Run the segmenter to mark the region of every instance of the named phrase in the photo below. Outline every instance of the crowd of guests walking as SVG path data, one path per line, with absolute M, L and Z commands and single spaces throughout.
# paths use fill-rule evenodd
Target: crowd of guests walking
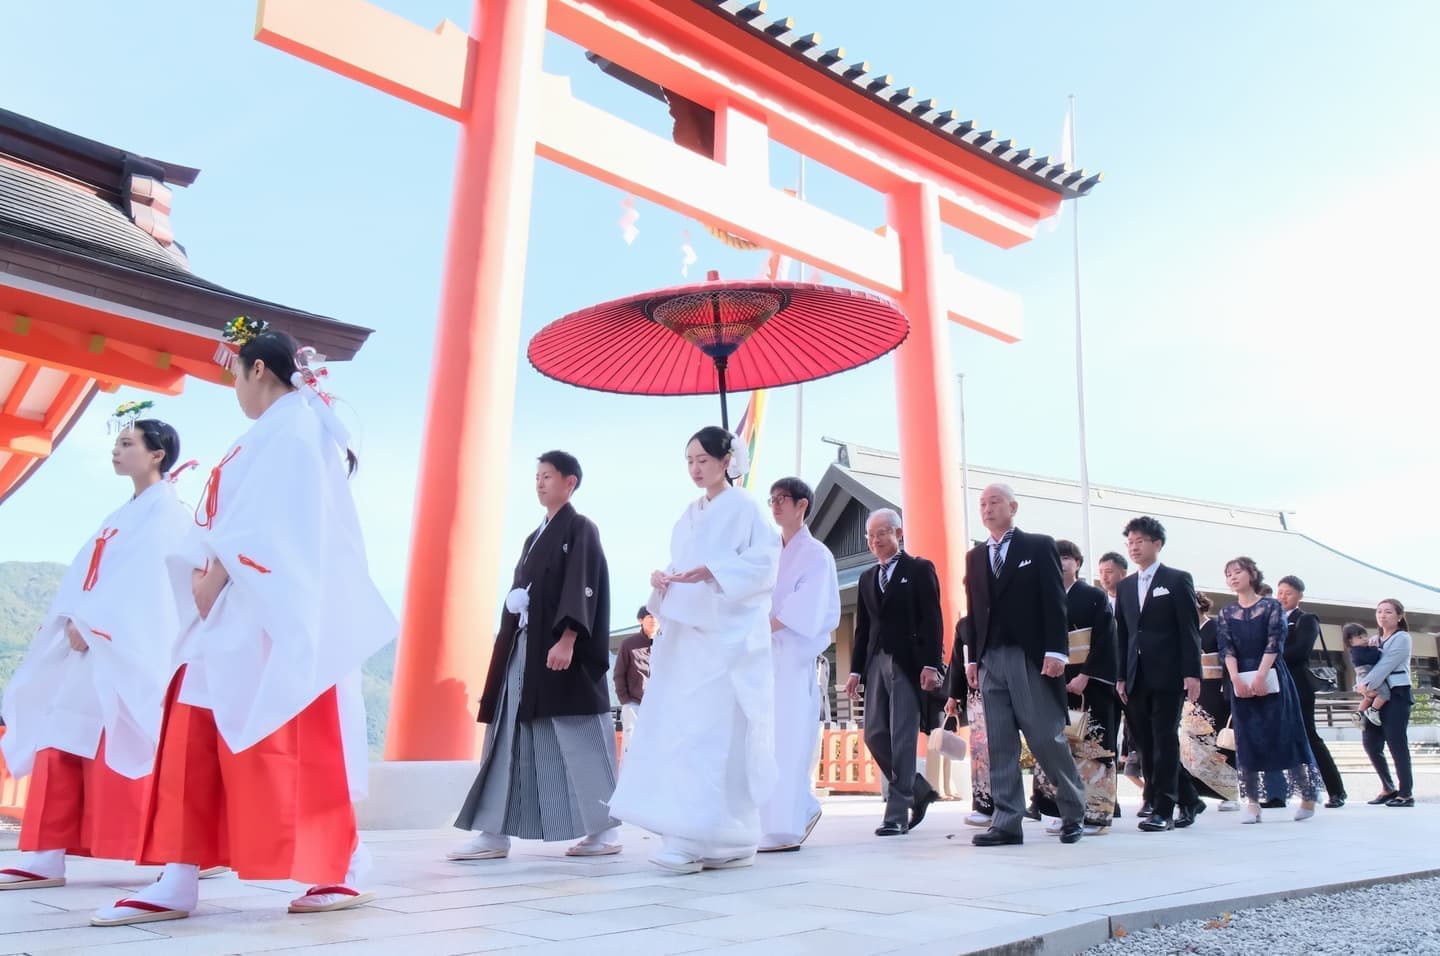
M 220 356 L 235 375 L 240 408 L 254 423 L 213 470 L 193 523 L 171 488 L 180 438 L 169 425 L 121 408 L 112 463 L 135 491 L 82 548 L 3 702 L 5 755 L 15 773 L 35 772 L 21 832 L 22 866 L 0 870 L 0 890 L 63 886 L 67 852 L 164 864 L 160 880 L 94 914 L 94 925 L 111 926 L 184 918 L 197 906 L 199 878 L 230 867 L 245 879 L 294 879 L 311 885 L 288 908 L 304 914 L 351 908 L 373 897 L 358 887 L 367 865 L 351 802 L 363 796 L 366 771 L 359 665 L 397 629 L 370 579 L 348 478 L 356 459 L 304 350 L 291 337 L 235 320 Z M 1160 562 L 1167 533 L 1154 517 L 1135 517 L 1123 529 L 1128 557 L 1108 552 L 1098 562 L 1100 589 L 1082 580 L 1085 557 L 1074 543 L 1019 529 L 1014 491 L 998 483 L 981 492 L 980 515 L 989 537 L 965 555 L 965 607 L 946 662 L 941 584 L 933 563 L 905 550 L 901 515 L 887 508 L 869 514 L 865 539 L 877 562 L 860 576 L 847 695 L 864 703 L 864 739 L 887 785 L 878 837 L 906 835 L 940 796 L 916 769 L 916 741 L 940 710 L 969 716 L 977 847 L 1023 843 L 1022 820 L 1047 814 L 1063 844 L 1105 833 L 1118 815 L 1117 773 L 1143 784 L 1139 829 L 1157 833 L 1192 825 L 1209 795 L 1253 825 L 1265 810 L 1298 795 L 1297 821 L 1313 816 L 1323 787 L 1331 809 L 1346 803 L 1344 784 L 1312 721 L 1318 618 L 1302 609 L 1304 583 L 1288 575 L 1270 597 L 1255 561 L 1237 556 L 1223 570 L 1236 599 L 1215 613 L 1188 573 Z M 726 429 L 705 427 L 685 445 L 687 475 L 701 493 L 678 518 L 634 636 L 621 646 L 612 680 L 622 706 L 626 753 L 617 761 L 610 710 L 610 575 L 598 528 L 571 503 L 584 478 L 578 459 L 560 450 L 538 456 L 534 488 L 543 517 L 521 545 L 478 707 L 486 738 L 480 767 L 454 823 L 470 835 L 449 860 L 503 860 L 515 839 L 572 841 L 567 856 L 620 854 L 622 820 L 661 837 L 653 863 L 679 874 L 752 865 L 757 853 L 798 851 L 822 818 L 812 787 L 823 706 L 815 672 L 841 618 L 835 560 L 806 528 L 815 493 L 795 476 L 773 483 L 765 507 L 734 483 L 749 470 L 744 443 Z M 1377 633 L 1349 624 L 1344 636 L 1360 677 L 1365 745 L 1383 785 L 1373 804 L 1414 805 L 1406 731 L 1412 702 L 1405 609 L 1389 598 L 1376 607 Z M 1023 792 L 1022 750 L 1036 765 L 1030 797 Z

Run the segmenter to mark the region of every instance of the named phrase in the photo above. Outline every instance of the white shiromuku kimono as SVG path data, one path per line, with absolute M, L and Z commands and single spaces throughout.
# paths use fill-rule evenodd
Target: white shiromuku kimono
M 741 489 L 729 488 L 708 501 L 704 496 L 687 507 L 672 531 L 670 573 L 684 572 L 702 565 L 711 571 L 713 582 L 670 585 L 663 595 L 653 591 L 648 606 L 660 622 L 663 634 L 654 644 L 645 701 L 646 720 L 638 725 L 611 802 L 612 816 L 664 836 L 666 844 L 699 859 L 752 854 L 761 839 L 758 805 L 768 797 L 776 779 L 773 720 L 774 699 L 769 611 L 780 549 L 778 535 L 759 505 Z
M 820 690 L 816 675 L 816 659 L 831 644 L 840 616 L 840 600 L 834 556 L 803 526 L 782 549 L 770 614 L 784 626 L 771 634 L 775 696 L 775 751 L 778 774 L 776 787 L 761 807 L 762 846 L 790 846 L 802 842 L 821 807 L 813 794 L 814 758 L 821 709 Z
M 217 730 L 232 752 L 241 752 L 271 735 L 333 686 L 336 691 L 348 784 L 352 800 L 363 799 L 368 785 L 368 746 L 360 674 L 364 661 L 397 636 L 398 622 L 370 578 L 360 525 L 338 446 L 305 396 L 296 391 L 277 399 L 229 450 L 209 492 L 215 506 L 209 528 L 198 528 L 174 563 L 186 572 L 218 559 L 230 577 L 206 619 L 198 619 L 182 641 L 177 657 L 187 668 L 178 698 L 182 703 L 212 710 Z
M 7 730 L 2 743 L 9 770 L 16 778 L 31 773 L 37 752 L 50 748 L 93 760 L 104 732 L 106 766 L 125 778 L 138 779 L 150 774 L 161 724 L 165 691 L 173 670 L 175 642 L 195 615 L 188 573 L 171 573 L 165 557 L 181 545 L 194 522 L 168 482 L 160 480 L 108 516 L 94 537 L 80 549 L 32 642 L 25 660 L 7 685 L 1 710 Z M 84 653 L 73 653 L 65 631 L 71 620 L 91 649 Z

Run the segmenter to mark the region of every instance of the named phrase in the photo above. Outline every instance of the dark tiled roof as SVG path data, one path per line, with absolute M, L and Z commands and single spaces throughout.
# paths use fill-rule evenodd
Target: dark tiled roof
M 1031 149 L 1019 148 L 1010 140 L 1002 140 L 970 120 L 961 119 L 954 110 L 939 108 L 934 100 L 921 97 L 913 89 L 894 86 L 889 75 L 872 72 L 867 62 L 845 63 L 843 48 L 821 49 L 818 33 L 803 34 L 794 28 L 793 18 L 766 18 L 764 0 L 692 0 L 699 5 L 748 28 L 774 46 L 821 72 L 971 153 L 995 163 L 1068 199 L 1086 195 L 1101 179 L 1103 174 L 1087 175 L 1086 170 L 1070 170 L 1057 158 L 1034 156 Z
M 177 245 L 172 253 L 137 225 L 113 203 L 91 191 L 40 172 L 0 161 L 0 272 L 68 286 L 119 304 L 137 307 L 217 330 L 224 321 L 242 312 L 275 323 L 336 361 L 352 358 L 368 336 L 370 330 L 236 292 L 193 274 Z
M 90 191 L 75 187 L 38 172 L 0 162 L 0 233 L 26 237 L 43 244 L 213 289 L 220 288 L 195 277 L 186 266 L 130 220 L 119 208 Z

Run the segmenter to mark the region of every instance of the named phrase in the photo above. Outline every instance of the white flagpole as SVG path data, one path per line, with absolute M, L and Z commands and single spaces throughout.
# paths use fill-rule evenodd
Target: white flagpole
M 795 460 L 795 476 L 803 480 L 803 434 L 804 412 L 803 383 L 796 386 Z M 803 154 L 799 158 L 799 166 L 797 190 L 797 198 L 802 201 L 805 199 L 805 158 Z M 803 273 L 803 263 L 799 266 Z
M 962 484 L 962 531 L 964 542 L 962 553 L 969 551 L 972 542 L 969 531 L 970 509 L 970 490 L 965 425 L 965 406 L 964 373 L 957 373 L 959 389 L 959 444 Z
M 1090 516 L 1091 500 L 1087 452 L 1083 358 L 1084 349 L 1081 302 L 1080 241 L 1078 198 L 1072 203 L 1075 343 L 1075 358 L 1080 464 L 1080 486 L 1083 552 L 1092 569 L 1095 565 L 1096 556 L 1093 550 Z M 1075 97 L 1072 93 L 1068 98 L 1069 112 L 1068 132 L 1069 136 L 1068 150 L 1071 164 L 1076 164 Z

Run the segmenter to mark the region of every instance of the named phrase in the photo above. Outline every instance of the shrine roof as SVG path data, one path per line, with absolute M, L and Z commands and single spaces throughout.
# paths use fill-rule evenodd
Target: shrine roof
M 241 312 L 272 322 L 334 360 L 351 359 L 368 336 L 370 330 L 224 288 L 193 273 L 183 246 L 174 239 L 169 220 L 170 186 L 194 183 L 199 170 L 129 153 L 0 109 L 0 283 L 10 277 L 37 282 L 216 330 Z
M 866 61 L 845 62 L 847 57 L 843 47 L 823 48 L 817 33 L 804 33 L 795 28 L 793 17 L 767 17 L 765 0 L 691 0 L 698 5 L 735 22 L 812 69 L 849 88 L 970 153 L 987 160 L 1068 199 L 1086 195 L 1101 181 L 1103 174 L 1069 168 L 1058 158 L 1039 156 L 971 120 L 963 119 L 954 109 L 943 109 L 911 88 L 894 84 L 890 75 L 872 70 Z

